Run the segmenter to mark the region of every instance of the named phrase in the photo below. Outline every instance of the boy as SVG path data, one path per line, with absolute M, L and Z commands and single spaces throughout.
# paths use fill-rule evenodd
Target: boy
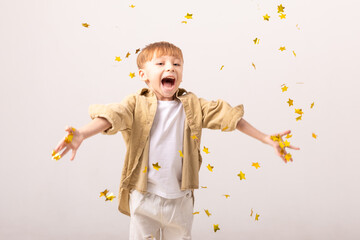
M 202 160 L 200 153 L 201 128 L 219 129 L 223 131 L 232 131 L 237 129 L 273 147 L 278 155 L 286 162 L 285 156 L 286 151 L 280 147 L 278 142 L 272 140 L 270 135 L 265 135 L 253 127 L 243 119 L 243 105 L 232 107 L 223 100 L 209 101 L 198 97 L 194 94 L 178 87 L 182 81 L 183 65 L 183 55 L 179 48 L 168 42 L 157 42 L 147 46 L 138 54 L 137 63 L 141 80 L 145 81 L 149 88 L 144 88 L 137 93 L 127 97 L 120 103 L 101 105 L 90 105 L 89 112 L 93 121 L 78 130 L 67 126 L 66 131 L 73 136 L 72 141 L 65 137 L 54 150 L 57 153 L 65 148 L 60 155 L 62 157 L 72 148 L 72 155 L 70 161 L 74 159 L 76 152 L 83 140 L 100 132 L 111 134 L 121 131 L 127 147 L 120 185 L 119 198 L 119 211 L 130 216 L 130 239 L 168 239 L 191 239 L 191 229 L 193 217 L 193 190 L 199 187 L 199 171 Z M 280 138 L 291 132 L 289 130 L 275 135 Z M 288 147 L 294 149 L 300 149 L 293 146 Z

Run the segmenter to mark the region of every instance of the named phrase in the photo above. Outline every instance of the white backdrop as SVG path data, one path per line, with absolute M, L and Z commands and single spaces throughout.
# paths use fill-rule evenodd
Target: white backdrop
M 51 159 L 51 151 L 65 134 L 64 129 L 67 124 L 79 127 L 91 121 L 87 112 L 89 104 L 117 102 L 146 85 L 138 79 L 135 50 L 155 41 L 170 41 L 181 48 L 185 57 L 183 88 L 209 100 L 224 99 L 232 105 L 244 104 L 246 120 L 261 131 L 270 134 L 289 129 L 293 131 L 292 144 L 300 147 L 301 151 L 291 151 L 295 162 L 284 165 L 271 148 L 237 131 L 226 133 L 204 129 L 202 145 L 209 148 L 210 154 L 203 153 L 203 165 L 200 171 L 200 184 L 209 188 L 195 191 L 195 209 L 201 213 L 194 216 L 193 239 L 281 239 L 360 239 L 359 152 L 358 148 L 359 122 L 359 45 L 360 39 L 358 13 L 360 5 L 356 0 L 334 1 L 319 0 L 271 1 L 250 0 L 238 1 L 171 1 L 167 0 L 137 1 L 68 1 L 10 1 L 0 0 L 0 102 L 1 106 L 0 131 L 0 239 L 55 239 L 128 239 L 129 217 L 117 212 L 117 201 L 106 202 L 98 196 L 106 187 L 117 195 L 125 150 L 125 145 L 120 133 L 112 136 L 97 135 L 85 141 L 73 162 L 69 162 L 69 155 L 57 162 Z M 278 4 L 285 6 L 286 19 L 279 19 L 277 11 Z M 304 113 L 301 121 L 295 121 L 294 108 L 301 108 Z M 188 12 L 194 14 L 187 24 L 181 23 Z M 246 175 L 246 180 L 240 181 L 237 175 L 241 169 Z M 259 221 L 250 216 L 251 209 L 260 214 Z M 257 170 L 251 166 L 252 162 L 259 162 L 261 167 Z M 206 167 L 209 163 L 215 167 L 211 174 Z M 213 224 L 219 224 L 220 231 L 213 232 Z M 287 92 L 280 91 L 283 83 L 289 87 Z M 288 107 L 288 98 L 294 99 L 294 106 Z M 263 21 L 264 14 L 270 15 L 270 21 Z M 136 72 L 136 78 L 129 78 L 129 72 Z M 209 209 L 212 215 L 207 217 L 203 209 Z M 261 42 L 257 45 L 251 41 L 257 37 Z M 116 56 L 121 56 L 122 62 L 114 61 Z M 284 45 L 287 49 L 282 52 L 277 49 Z M 312 133 L 318 134 L 318 139 L 313 139 Z M 131 53 L 130 58 L 124 58 L 127 52 Z M 88 29 L 81 23 L 89 23 Z M 228 200 L 222 194 L 230 194 Z

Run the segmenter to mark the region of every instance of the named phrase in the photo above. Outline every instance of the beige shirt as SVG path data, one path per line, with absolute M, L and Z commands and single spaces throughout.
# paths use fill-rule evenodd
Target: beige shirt
M 127 149 L 121 176 L 119 195 L 119 211 L 130 216 L 129 203 L 129 193 L 131 189 L 135 189 L 141 192 L 146 192 L 147 188 L 147 173 L 144 167 L 148 168 L 150 131 L 153 123 L 157 107 L 157 99 L 155 93 L 146 87 L 134 94 L 130 95 L 119 103 L 103 105 L 98 104 L 90 105 L 89 109 L 89 113 L 92 119 L 99 117 L 106 118 L 113 126 L 102 133 L 107 134 L 114 134 L 121 130 Z M 199 170 L 202 162 L 202 158 L 200 152 L 200 145 L 202 128 L 217 129 L 224 131 L 231 131 L 235 130 L 238 122 L 244 114 L 243 105 L 232 107 L 226 102 L 220 99 L 216 101 L 208 101 L 202 98 L 198 98 L 194 93 L 188 92 L 180 87 L 174 96 L 182 102 L 186 116 L 184 129 L 183 156 L 181 190 L 194 189 L 199 189 Z

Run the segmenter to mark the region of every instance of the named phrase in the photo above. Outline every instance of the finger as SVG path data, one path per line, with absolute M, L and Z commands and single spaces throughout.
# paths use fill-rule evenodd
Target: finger
M 76 154 L 76 150 L 73 150 L 72 153 L 72 155 L 70 159 L 71 161 L 74 160 Z
M 291 133 L 291 130 L 287 130 L 278 134 L 281 136 L 281 137 L 290 133 Z
M 66 153 L 72 148 L 68 147 L 60 154 L 62 158 L 64 155 L 66 155 Z
M 62 150 L 66 145 L 64 138 L 63 140 L 61 140 L 54 150 L 56 152 L 58 152 Z
M 287 147 L 295 150 L 300 150 L 300 148 L 299 147 L 295 147 L 295 146 L 290 145 Z

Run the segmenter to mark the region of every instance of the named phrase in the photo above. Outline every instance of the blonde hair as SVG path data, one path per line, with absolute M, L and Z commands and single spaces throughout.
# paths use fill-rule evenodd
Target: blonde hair
M 173 56 L 179 58 L 184 62 L 182 53 L 181 49 L 174 45 L 168 42 L 162 41 L 160 42 L 156 42 L 148 45 L 144 48 L 142 49 L 137 58 L 137 65 L 139 69 L 142 69 L 147 61 L 150 61 L 154 56 L 155 53 L 157 57 L 166 56 L 164 55 Z

